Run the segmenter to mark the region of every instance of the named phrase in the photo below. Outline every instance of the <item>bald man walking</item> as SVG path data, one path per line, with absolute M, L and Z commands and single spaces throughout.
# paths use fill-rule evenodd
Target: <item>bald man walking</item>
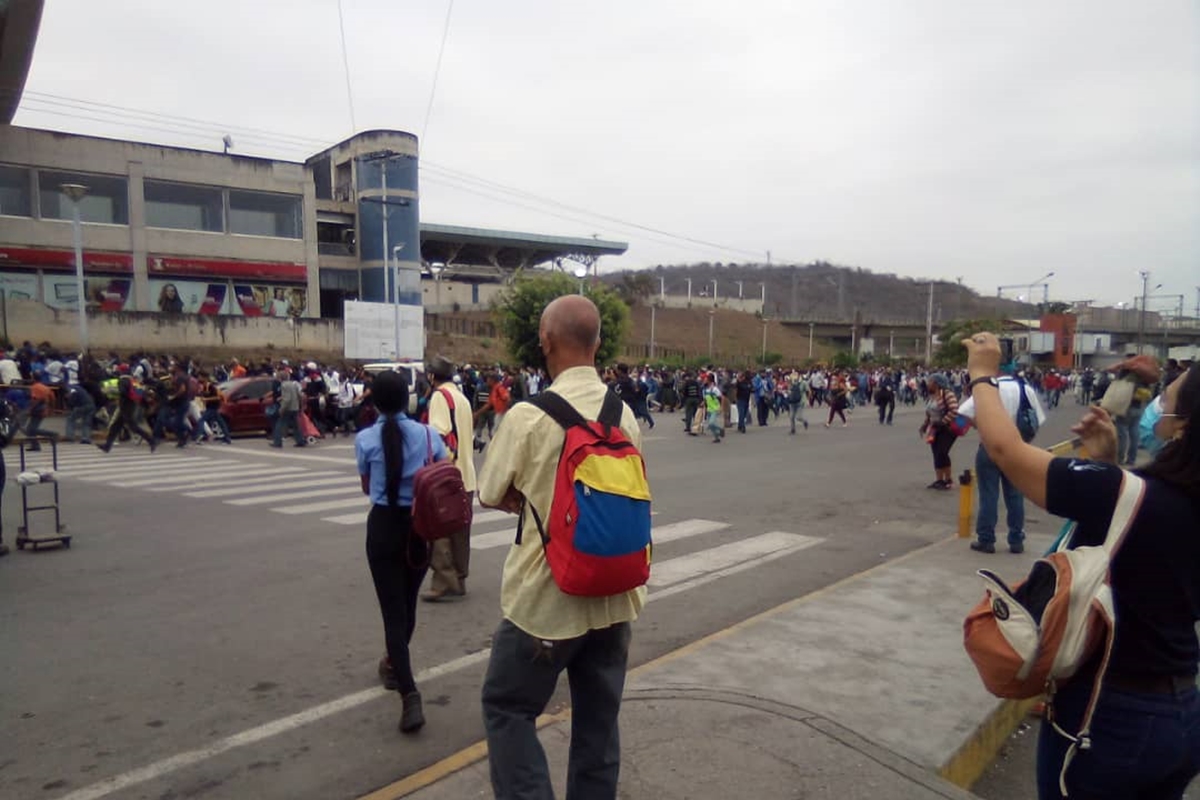
M 566 795 L 570 800 L 609 800 L 616 797 L 620 763 L 618 719 L 627 666 L 632 623 L 647 600 L 644 586 L 609 598 L 565 595 L 553 580 L 539 536 L 527 536 L 511 548 L 504 566 L 501 593 L 503 619 L 495 633 L 482 698 L 493 792 L 501 800 L 552 800 L 553 794 L 545 754 L 537 738 L 536 719 L 544 711 L 562 671 L 567 671 L 571 689 L 572 721 Z M 552 505 L 558 458 L 564 442 L 564 431 L 556 421 L 530 402 L 514 406 L 489 448 L 478 486 L 482 505 L 525 515 L 530 505 L 544 517 Z M 609 390 L 594 369 L 600 338 L 600 319 L 596 307 L 583 296 L 566 296 L 549 303 L 541 317 L 539 338 L 552 384 L 546 391 L 557 393 L 587 420 L 596 420 Z M 636 446 L 640 446 L 640 432 L 632 410 L 621 402 L 621 431 Z M 531 513 L 527 528 L 537 530 Z

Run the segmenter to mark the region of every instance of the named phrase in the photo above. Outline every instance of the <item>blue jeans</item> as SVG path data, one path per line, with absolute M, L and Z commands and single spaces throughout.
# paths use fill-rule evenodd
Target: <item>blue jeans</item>
M 804 401 L 790 402 L 790 433 L 795 433 L 797 419 L 801 422 L 805 429 L 809 426 L 804 414 Z
M 1024 540 L 1024 499 L 1022 494 L 1000 470 L 981 444 L 976 453 L 976 478 L 978 486 L 979 506 L 976 522 L 976 537 L 981 543 L 995 544 L 995 528 L 998 517 L 999 496 L 1002 490 L 1007 512 L 1008 540 L 1009 546 L 1022 544 Z
M 79 432 L 79 438 L 84 441 L 90 441 L 92 429 L 92 422 L 97 409 L 92 401 L 69 409 L 67 414 L 65 438 L 70 439 L 75 438 L 77 427 Z
M 1194 687 L 1178 695 L 1136 693 L 1107 689 L 1102 692 L 1091 726 L 1091 748 L 1077 752 L 1066 776 L 1071 800 L 1177 800 L 1200 769 L 1200 696 Z M 1038 739 L 1037 779 L 1039 800 L 1060 800 L 1059 777 L 1070 742 L 1043 722 Z M 1092 689 L 1092 680 L 1084 678 L 1069 684 L 1056 694 L 1053 705 L 1058 724 L 1070 734 L 1076 733 Z
M 292 410 L 288 411 L 280 411 L 277 417 L 273 433 L 273 444 L 277 447 L 281 447 L 284 433 L 290 426 L 293 433 L 296 446 L 304 446 L 306 441 L 302 433 L 298 420 L 299 410 Z
M 1142 409 L 1131 409 L 1124 416 L 1114 420 L 1118 435 L 1117 464 L 1134 465 L 1138 451 L 1140 432 L 1139 428 L 1142 413 Z
M 505 618 L 494 635 L 489 664 L 482 691 L 483 716 L 488 744 L 491 780 L 496 800 L 554 800 L 546 756 L 537 736 L 536 720 L 552 697 L 561 671 L 566 670 L 570 686 L 572 714 L 566 796 L 571 800 L 615 800 L 620 762 L 618 719 L 627 666 L 631 632 L 630 623 L 621 623 L 566 640 L 546 641 L 532 637 Z

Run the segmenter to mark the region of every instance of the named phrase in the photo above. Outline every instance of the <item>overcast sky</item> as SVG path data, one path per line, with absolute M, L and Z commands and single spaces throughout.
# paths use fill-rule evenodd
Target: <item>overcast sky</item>
M 343 0 L 355 126 L 422 132 L 422 220 L 628 241 L 628 255 L 602 261 L 602 269 L 707 261 L 801 263 L 819 259 L 914 277 L 958 278 L 986 295 L 1001 285 L 1035 281 L 1052 270 L 1052 299 L 1127 302 L 1142 290 L 1138 269 L 1149 269 L 1158 294 L 1184 294 L 1187 313 L 1195 311 L 1200 277 L 1200 8 L 1194 0 L 1016 0 L 989 4 L 944 0 L 605 0 L 455 0 L 431 114 L 426 116 L 449 0 Z M 18 124 L 216 149 L 227 129 L 241 153 L 299 159 L 352 133 L 336 0 L 176 0 L 48 0 Z M 80 100 L 213 123 L 197 125 L 83 105 Z M 1150 300 L 1151 310 L 1175 304 Z

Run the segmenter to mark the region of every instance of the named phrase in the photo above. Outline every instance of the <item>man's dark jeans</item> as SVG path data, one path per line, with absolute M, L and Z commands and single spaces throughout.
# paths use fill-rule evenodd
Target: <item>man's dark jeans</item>
M 571 691 L 571 738 L 566 788 L 566 800 L 612 800 L 616 797 L 620 763 L 618 719 L 625 678 L 631 634 L 630 623 L 621 623 L 568 640 L 544 641 L 525 633 L 508 620 L 503 620 L 495 633 L 482 698 L 493 791 L 497 800 L 554 800 L 545 753 L 537 737 L 536 720 L 552 697 L 560 673 L 566 669 Z
M 699 406 L 699 401 L 695 399 L 686 399 L 684 403 L 684 413 L 685 431 L 699 434 L 699 431 L 693 431 L 693 421 Z
M 298 410 L 280 411 L 277 417 L 273 433 L 273 446 L 281 447 L 284 433 L 288 430 L 292 432 L 296 446 L 304 446 L 306 442 L 301 430 L 298 417 Z
M 737 400 L 738 414 L 738 428 L 739 432 L 745 432 L 748 419 L 750 415 L 750 397 Z

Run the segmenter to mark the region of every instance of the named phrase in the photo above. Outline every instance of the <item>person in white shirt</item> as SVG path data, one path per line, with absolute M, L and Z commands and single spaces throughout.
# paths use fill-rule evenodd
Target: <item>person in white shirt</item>
M 1007 511 L 1008 543 L 1010 553 L 1024 552 L 1024 496 L 994 463 L 981 442 L 976 453 L 976 482 L 978 487 L 979 507 L 976 519 L 976 540 L 970 544 L 972 550 L 985 553 L 995 553 L 995 527 L 998 517 L 999 496 L 1002 490 Z M 1034 388 L 1023 380 L 1005 376 L 996 379 L 1002 405 L 1015 423 L 1022 406 L 1021 397 L 1023 391 L 1039 428 L 1045 421 L 1046 415 Z M 974 419 L 975 404 L 973 398 L 968 398 L 959 408 L 959 414 L 970 419 Z
M 16 362 L 11 356 L 11 354 L 5 353 L 0 360 L 0 382 L 4 385 L 11 385 L 16 383 L 20 383 L 22 379 L 19 367 Z

